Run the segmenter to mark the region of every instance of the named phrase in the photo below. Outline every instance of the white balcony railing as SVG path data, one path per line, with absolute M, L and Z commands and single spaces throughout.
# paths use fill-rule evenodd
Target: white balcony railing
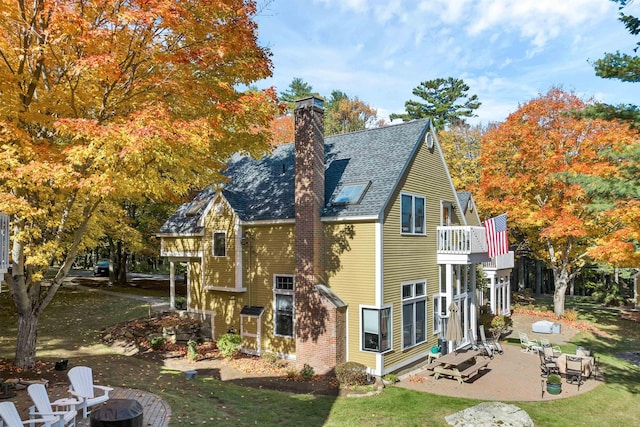
M 487 253 L 488 249 L 486 239 L 486 231 L 484 227 L 476 226 L 441 226 L 437 228 L 438 239 L 437 242 L 437 252 L 440 254 L 454 254 L 467 255 L 472 254 Z
M 9 265 L 9 218 L 7 214 L 0 213 L 0 274 L 3 274 L 8 271 Z M 0 276 L 0 282 L 2 279 Z
M 488 262 L 483 263 L 483 269 L 494 269 L 499 270 L 513 268 L 514 266 L 514 253 L 515 252 L 511 251 L 505 254 L 498 255 L 493 258 Z

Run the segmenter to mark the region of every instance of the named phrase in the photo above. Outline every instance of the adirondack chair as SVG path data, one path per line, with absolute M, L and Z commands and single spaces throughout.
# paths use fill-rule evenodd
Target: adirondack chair
M 533 341 L 529 339 L 526 333 L 520 332 L 519 333 L 519 337 L 521 345 L 521 351 L 526 352 L 537 353 L 540 347 L 541 347 L 538 343 L 537 341 Z
M 75 427 L 77 411 L 75 407 L 80 404 L 80 400 L 70 399 L 61 399 L 51 402 L 44 384 L 31 384 L 27 390 L 29 395 L 34 404 L 29 410 L 30 417 L 34 419 L 36 415 L 41 416 L 52 416 L 57 417 L 57 421 L 52 425 L 56 427 L 72 426 Z M 57 408 L 67 408 L 62 411 Z
M 75 409 L 83 409 L 83 418 L 87 418 L 90 413 L 89 408 L 105 402 L 109 399 L 109 393 L 114 388 L 97 385 L 93 383 L 92 371 L 90 367 L 82 366 L 77 366 L 70 369 L 68 373 L 68 377 L 71 384 L 69 390 L 71 396 L 80 400 L 80 404 Z M 103 393 L 99 395 L 94 394 L 97 389 Z
M 3 402 L 0 402 L 0 420 L 3 421 L 6 427 L 21 427 L 24 425 L 51 427 L 58 419 L 58 417 L 45 417 L 37 419 L 32 419 L 24 421 L 20 419 L 20 416 L 17 409 L 12 401 L 7 401 Z

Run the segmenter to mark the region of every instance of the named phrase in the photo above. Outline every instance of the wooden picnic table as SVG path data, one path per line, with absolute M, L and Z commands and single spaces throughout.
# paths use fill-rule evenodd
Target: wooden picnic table
M 460 350 L 441 356 L 426 366 L 426 368 L 434 371 L 434 379 L 438 379 L 442 374 L 457 379 L 459 383 L 477 374 L 479 370 L 486 367 L 490 360 L 489 358 L 477 359 L 482 353 L 478 350 L 469 349 L 465 350 Z

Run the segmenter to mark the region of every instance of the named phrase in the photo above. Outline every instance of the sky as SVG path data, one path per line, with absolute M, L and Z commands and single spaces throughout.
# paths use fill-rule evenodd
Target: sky
M 404 113 L 406 100 L 423 101 L 412 94 L 412 90 L 422 82 L 438 78 L 460 78 L 470 87 L 468 95 L 476 94 L 482 103 L 470 123 L 481 124 L 503 121 L 521 105 L 557 86 L 581 96 L 610 104 L 640 104 L 640 84 L 597 78 L 590 62 L 603 57 L 604 53 L 619 51 L 632 54 L 636 41 L 619 20 L 618 4 L 608 0 L 258 0 L 259 12 L 256 18 L 260 45 L 272 51 L 273 77 L 256 83 L 258 87 L 274 86 L 278 93 L 287 90 L 293 78 L 299 77 L 312 86 L 314 91 L 327 98 L 335 88 L 376 108 L 379 116 L 389 122 L 389 113 Z M 624 8 L 626 14 L 640 16 L 640 1 Z

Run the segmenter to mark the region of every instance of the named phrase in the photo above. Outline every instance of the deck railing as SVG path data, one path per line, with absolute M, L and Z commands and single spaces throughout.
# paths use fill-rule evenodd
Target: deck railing
M 9 216 L 0 212 L 0 273 L 7 272 L 9 267 Z M 0 281 L 2 280 L 0 277 Z
M 484 269 L 499 269 L 497 270 L 512 268 L 514 267 L 514 253 L 515 252 L 511 251 L 505 254 L 498 255 L 491 259 L 491 261 L 482 264 Z
M 441 226 L 436 228 L 438 236 L 437 251 L 441 254 L 461 254 L 486 253 L 488 249 L 486 239 L 486 231 L 484 227 L 474 226 Z

